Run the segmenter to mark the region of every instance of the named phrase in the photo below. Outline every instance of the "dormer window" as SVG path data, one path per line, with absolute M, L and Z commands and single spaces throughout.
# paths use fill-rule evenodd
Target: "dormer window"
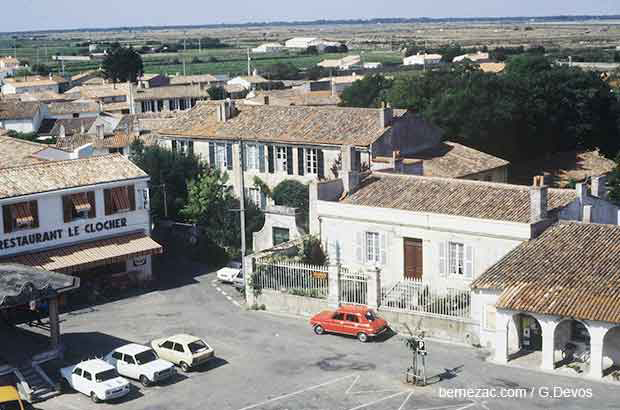
M 33 229 L 39 227 L 37 201 L 31 201 L 27 202 L 24 202 L 3 206 L 3 213 L 4 233 L 8 233 L 20 230 Z

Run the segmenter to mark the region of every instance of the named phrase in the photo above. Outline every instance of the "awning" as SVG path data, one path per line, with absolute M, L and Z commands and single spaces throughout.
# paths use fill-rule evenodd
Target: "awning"
M 78 194 L 73 194 L 71 197 L 72 203 L 77 213 L 86 212 L 90 212 L 91 210 L 91 205 L 88 199 L 88 197 L 86 193 L 76 193 Z
M 51 271 L 69 273 L 89 269 L 95 267 L 123 261 L 133 258 L 163 253 L 163 247 L 144 233 L 135 233 L 128 235 L 105 239 L 41 252 L 22 255 L 1 262 L 15 263 L 42 268 Z
M 11 205 L 11 216 L 16 222 L 18 226 L 30 225 L 34 222 L 34 218 L 31 211 L 29 202 L 20 203 Z

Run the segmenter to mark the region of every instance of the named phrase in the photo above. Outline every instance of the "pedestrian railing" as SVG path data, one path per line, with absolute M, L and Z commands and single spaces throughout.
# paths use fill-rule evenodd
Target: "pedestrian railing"
M 314 265 L 292 262 L 279 262 L 275 263 L 267 262 L 262 262 L 259 260 L 255 263 L 253 278 L 253 286 L 295 295 L 317 298 L 326 298 L 328 293 L 328 266 Z
M 368 282 L 367 275 L 362 271 L 353 271 L 346 267 L 341 266 L 339 279 L 340 283 L 340 302 L 345 304 L 366 305 L 368 298 Z

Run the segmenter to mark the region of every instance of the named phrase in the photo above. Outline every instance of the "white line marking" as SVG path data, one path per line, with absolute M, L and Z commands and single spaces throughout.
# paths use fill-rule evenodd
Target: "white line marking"
M 405 405 L 413 394 L 413 392 L 410 392 L 406 397 L 405 399 L 401 405 L 398 410 L 403 410 Z
M 290 397 L 295 395 L 314 390 L 327 385 L 336 383 L 343 380 L 353 377 L 353 375 L 349 375 L 320 384 L 303 389 L 290 393 L 270 399 L 256 404 L 245 407 L 238 410 L 247 410 L 255 408 L 275 401 Z M 350 410 L 355 410 L 354 408 Z
M 226 296 L 227 299 L 232 302 L 232 297 L 228 296 Z
M 225 291 L 221 291 L 221 292 L 225 297 L 227 294 Z
M 220 292 L 222 292 L 222 289 L 220 287 L 216 286 L 216 289 Z
M 471 403 L 463 407 L 461 407 L 457 409 L 454 410 L 464 410 L 477 404 L 474 402 Z
M 237 307 L 241 307 L 241 306 L 238 302 L 233 300 L 232 303 L 233 301 L 233 305 L 234 303 Z
M 468 404 L 464 407 L 457 409 L 453 409 L 457 406 L 460 406 L 460 404 L 444 405 L 445 406 L 436 407 L 420 409 L 417 410 L 439 410 L 448 409 L 461 410 L 469 407 L 477 403 L 473 402 L 469 404 Z
M 365 404 L 349 409 L 350 410 L 356 410 L 373 405 L 392 398 L 405 394 L 407 392 L 402 391 L 401 392 L 382 398 Z
M 345 392 L 345 396 L 346 394 L 347 396 L 353 387 L 358 381 L 360 377 L 360 375 L 357 375 L 355 379 L 349 387 Z

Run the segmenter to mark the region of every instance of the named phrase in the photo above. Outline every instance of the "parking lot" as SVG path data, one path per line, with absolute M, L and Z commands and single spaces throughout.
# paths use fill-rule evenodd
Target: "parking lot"
M 378 409 L 392 410 L 521 409 L 533 408 L 596 409 L 617 408 L 618 386 L 548 375 L 530 370 L 497 366 L 484 362 L 486 354 L 483 350 L 430 342 L 427 371 L 430 385 L 426 387 L 412 387 L 403 383 L 403 374 L 411 358 L 399 336 L 386 337 L 379 341 L 363 344 L 352 338 L 331 335 L 315 336 L 306 320 L 245 310 L 242 299 L 232 287 L 214 282 L 215 275 L 190 266 L 184 266 L 185 273 L 161 282 L 160 289 L 63 315 L 62 329 L 68 357 L 74 360 L 102 355 L 127 342 L 147 343 L 152 339 L 183 332 L 203 337 L 216 349 L 217 361 L 190 373 L 181 373 L 167 383 L 146 388 L 134 381 L 130 395 L 113 403 L 96 405 L 79 393 L 64 394 L 36 405 L 39 409 L 60 410 L 80 410 L 112 408 L 135 409 L 300 410 L 304 409 L 339 410 Z M 592 398 L 564 400 L 544 397 L 539 390 L 540 386 L 591 389 Z M 526 397 L 448 397 L 451 389 L 479 388 L 483 391 L 527 392 Z

